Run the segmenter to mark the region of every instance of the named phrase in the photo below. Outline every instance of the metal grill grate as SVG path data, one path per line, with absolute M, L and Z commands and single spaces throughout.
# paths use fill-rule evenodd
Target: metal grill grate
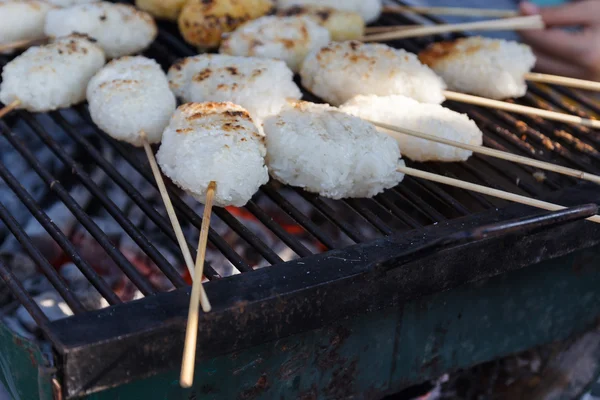
M 165 215 L 148 201 L 146 193 L 155 183 L 142 151 L 114 140 L 96 128 L 91 121 L 85 104 L 69 110 L 62 110 L 42 115 L 19 111 L 0 121 L 1 140 L 11 152 L 19 155 L 47 186 L 46 202 L 61 201 L 135 287 L 145 296 L 150 297 L 162 291 L 140 272 L 89 214 L 88 208 L 79 204 L 67 188 L 82 184 L 91 195 L 93 207 L 104 209 L 171 283 L 171 289 L 188 286 L 178 270 L 157 248 L 157 239 L 176 249 L 175 236 Z M 334 201 L 272 182 L 262 188 L 244 210 L 275 237 L 279 245 L 301 258 L 334 249 L 344 249 L 353 244 L 368 242 L 507 205 L 503 201 L 407 177 L 400 185 L 373 198 Z M 484 144 L 490 147 L 596 173 L 600 172 L 600 153 L 595 149 L 600 141 L 600 134 L 588 129 L 456 104 L 448 104 L 451 108 L 468 113 L 485 133 Z M 576 180 L 547 172 L 544 179 L 536 179 L 534 169 L 474 154 L 468 162 L 444 164 L 407 164 L 420 169 L 534 197 L 544 197 L 552 192 L 574 186 Z M 121 306 L 122 301 L 104 279 L 81 255 L 69 232 L 64 232 L 46 212 L 42 204 L 23 186 L 9 163 L 0 163 L 0 176 L 21 204 L 39 223 L 110 305 Z M 223 235 L 212 229 L 209 234 L 210 245 L 243 275 L 231 279 L 241 279 L 258 265 L 283 264 L 281 256 L 248 226 L 248 221 L 237 217 L 227 209 L 215 208 L 214 214 L 238 240 L 260 257 L 260 261 L 250 260 Z M 73 294 L 71 289 L 37 247 L 0 199 L 0 219 L 75 314 L 86 314 L 87 310 Z M 562 88 L 531 85 L 529 92 L 519 103 L 591 117 L 600 114 L 600 107 L 586 95 Z M 178 58 L 192 55 L 196 52 L 181 40 L 173 24 L 161 24 L 158 39 L 146 53 L 166 68 Z M 60 349 L 61 341 L 57 340 L 48 320 L 7 266 L 0 262 L 0 275 L 19 302 L 24 305 L 49 339 Z M 195 242 L 201 223 L 201 215 L 173 185 L 168 184 L 171 198 L 188 235 L 188 244 L 195 254 Z M 94 171 L 101 171 L 144 216 L 152 226 L 138 227 L 93 178 Z M 134 186 L 128 177 L 122 175 L 114 161 L 107 158 L 103 149 L 109 149 L 141 176 L 144 187 Z M 39 151 L 21 138 L 25 129 L 58 160 L 59 168 L 50 169 L 39 157 Z M 416 52 L 435 38 L 399 41 L 392 44 Z M 208 280 L 219 280 L 219 274 L 208 262 L 204 271 Z M 292 233 L 273 215 L 282 214 L 300 233 Z M 386 16 L 380 21 L 383 25 L 406 22 L 403 18 Z M 77 152 L 69 152 L 55 135 L 63 135 Z M 161 239 L 147 236 L 147 231 L 158 232 Z M 309 238 L 317 245 L 309 246 L 301 238 Z M 0 56 L 0 66 L 10 60 L 5 56 Z M 181 266 L 184 262 L 178 252 L 174 252 Z M 82 129 L 91 130 L 92 134 L 82 134 Z

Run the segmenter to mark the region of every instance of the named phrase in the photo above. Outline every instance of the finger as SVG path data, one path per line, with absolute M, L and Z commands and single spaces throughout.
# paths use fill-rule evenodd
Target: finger
M 576 78 L 583 79 L 587 79 L 587 75 L 585 70 L 562 59 L 558 59 L 543 53 L 535 52 L 536 58 L 536 64 L 534 69 L 539 72 L 556 75 Z
M 529 2 L 523 2 L 519 5 L 521 13 L 525 15 L 531 15 L 540 14 L 542 18 L 547 26 L 561 26 L 584 25 L 591 25 L 600 23 L 600 3 L 596 0 L 584 0 L 582 1 L 570 2 L 560 6 L 548 7 L 539 7 Z
M 588 43 L 584 38 L 582 33 L 574 33 L 568 32 L 558 29 L 549 29 L 545 30 L 538 30 L 520 31 L 519 34 L 524 42 L 528 44 L 535 50 L 543 52 L 557 58 L 571 59 L 573 63 L 584 58 L 589 49 Z

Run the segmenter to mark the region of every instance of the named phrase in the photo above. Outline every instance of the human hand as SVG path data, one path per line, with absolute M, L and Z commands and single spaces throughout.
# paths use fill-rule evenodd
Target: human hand
M 543 30 L 520 31 L 519 33 L 525 43 L 531 46 L 537 58 L 536 71 L 584 79 L 600 81 L 600 0 L 581 0 L 554 7 L 539 7 L 526 1 L 520 4 L 521 14 L 530 15 L 540 14 L 547 27 Z M 581 31 L 571 32 L 561 29 L 568 26 L 581 26 Z

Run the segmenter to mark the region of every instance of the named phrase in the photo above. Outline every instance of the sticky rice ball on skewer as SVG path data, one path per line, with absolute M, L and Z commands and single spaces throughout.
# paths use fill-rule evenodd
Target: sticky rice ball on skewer
M 299 6 L 312 5 L 329 7 L 346 11 L 352 11 L 360 14 L 367 23 L 370 23 L 378 19 L 382 10 L 382 0 L 277 0 L 277 6 L 280 10 L 294 6 Z
M 367 95 L 372 94 L 381 96 L 398 94 L 410 97 L 421 102 L 440 104 L 445 100 L 443 92 L 446 87 L 444 81 L 428 67 L 420 63 L 416 55 L 401 49 L 395 49 L 383 44 L 367 44 L 355 41 L 334 42 L 309 55 L 305 60 L 300 71 L 303 86 L 317 96 L 333 105 L 339 105 L 358 95 Z
M 334 199 L 354 197 L 371 197 L 399 183 L 403 178 L 403 174 L 396 171 L 403 163 L 398 146 L 392 138 L 380 132 L 371 124 L 328 105 L 305 102 L 297 102 L 284 108 L 282 112 L 265 120 L 264 124 L 267 146 L 267 163 L 271 176 L 284 183 Z
M 138 10 L 132 6 L 124 4 L 115 4 L 103 1 L 98 3 L 82 4 L 60 9 L 51 10 L 47 15 L 44 30 L 46 35 L 50 37 L 64 36 L 75 32 L 84 33 L 98 41 L 98 45 L 103 48 L 108 58 L 114 58 L 139 53 L 148 47 L 157 35 L 157 28 L 153 19 L 148 13 Z
M 341 111 L 369 120 L 383 123 L 471 145 L 482 145 L 482 133 L 475 123 L 465 114 L 461 114 L 436 104 L 420 103 L 410 98 L 397 95 L 387 96 L 361 95 L 352 99 L 340 107 Z M 471 151 L 466 150 L 395 132 L 387 133 L 396 139 L 404 156 L 414 161 L 444 161 L 449 162 L 466 160 L 472 155 Z
M 55 7 L 51 4 L 47 2 L 38 0 L 0 0 L 0 45 L 9 45 L 17 42 L 41 39 L 45 38 L 44 29 L 44 23 L 47 13 Z
M 305 58 L 310 52 L 328 44 L 330 40 L 329 31 L 315 22 L 308 16 L 292 17 L 266 16 L 246 23 L 230 34 L 223 42 L 219 51 L 223 54 L 242 56 L 251 56 L 280 59 L 286 62 L 290 69 L 297 72 Z
M 305 5 L 303 6 L 293 6 L 289 8 L 282 9 L 277 12 L 277 15 L 285 17 L 294 16 L 307 16 L 329 31 L 332 41 L 359 40 L 365 35 L 365 23 L 361 15 L 353 11 L 341 10 L 336 8 L 313 5 Z
M 479 37 L 469 37 L 451 41 L 435 43 L 430 46 L 419 54 L 419 59 L 429 66 L 445 80 L 451 90 L 469 93 L 484 97 L 495 99 L 503 99 L 523 96 L 527 89 L 525 74 L 530 72 L 536 62 L 536 58 L 529 46 L 517 42 Z
M 157 154 L 157 159 L 161 169 L 173 182 L 201 202 L 205 201 L 207 189 L 211 181 L 216 181 L 215 205 L 224 207 L 229 206 L 241 207 L 247 203 L 260 187 L 268 181 L 268 172 L 264 162 L 265 151 L 264 138 L 258 131 L 247 111 L 240 106 L 230 103 L 187 103 L 178 108 L 164 132 L 161 146 Z
M 293 81 L 293 74 L 283 61 L 270 59 L 212 54 L 207 54 L 186 58 L 176 63 L 169 69 L 168 76 L 172 91 L 185 102 L 229 101 L 242 106 L 248 111 L 259 127 L 266 117 L 278 113 L 287 102 L 286 99 L 300 99 L 302 95 L 301 91 Z
M 91 118 L 98 127 L 116 139 L 125 141 L 140 147 L 143 143 L 141 132 L 145 133 L 149 143 L 155 143 L 160 142 L 163 132 L 176 108 L 176 100 L 169 88 L 166 76 L 159 65 L 153 60 L 140 56 L 134 57 L 125 57 L 113 60 L 94 76 L 87 87 L 87 96 Z
M 102 49 L 91 40 L 83 35 L 72 35 L 57 40 L 47 45 L 32 47 L 5 65 L 2 72 L 2 82 L 0 86 L 0 101 L 6 105 L 16 101 L 21 101 L 18 107 L 34 112 L 44 112 L 70 106 L 85 100 L 86 88 L 88 83 L 95 73 L 102 68 L 106 60 Z

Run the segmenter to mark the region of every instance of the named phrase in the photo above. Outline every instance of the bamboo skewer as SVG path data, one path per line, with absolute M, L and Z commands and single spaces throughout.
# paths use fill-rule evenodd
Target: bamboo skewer
M 504 111 L 527 115 L 531 115 L 541 117 L 546 119 L 579 125 L 591 128 L 600 128 L 600 120 L 587 119 L 573 115 L 526 106 L 495 100 L 480 97 L 466 94 L 449 91 L 442 92 L 448 101 L 449 100 L 496 109 Z
M 412 6 L 393 5 L 389 6 L 383 6 L 383 13 L 402 13 L 409 12 L 419 14 L 444 15 L 455 16 L 478 17 L 505 18 L 515 17 L 519 16 L 519 12 L 511 10 L 490 9 L 455 7 L 428 7 Z
M 161 196 L 171 223 L 175 233 L 176 238 L 183 255 L 185 262 L 193 281 L 195 280 L 194 267 L 194 262 L 188 247 L 186 241 L 166 187 L 156 160 L 146 136 L 145 132 L 139 132 L 143 140 L 143 145 Z M 212 309 L 208 298 L 201 284 L 200 286 L 201 290 L 200 301 L 205 312 L 208 312 Z
M 512 18 L 453 24 L 446 24 L 426 26 L 419 26 L 412 29 L 402 29 L 397 31 L 387 32 L 365 36 L 362 40 L 366 42 L 375 41 L 382 41 L 424 36 L 436 34 L 464 31 L 486 31 L 542 29 L 546 27 L 540 15 L 533 15 L 531 16 L 523 16 Z
M 600 82 L 580 79 L 573 78 L 547 74 L 537 73 L 525 73 L 525 79 L 532 82 L 546 83 L 587 90 L 594 91 L 600 91 Z
M 21 101 L 17 99 L 16 99 L 1 109 L 0 110 L 0 118 L 2 118 L 17 108 L 21 105 Z
M 451 140 L 424 133 L 411 130 L 383 123 L 367 120 L 369 122 L 388 131 L 416 137 L 456 147 L 501 159 L 535 167 L 557 173 L 589 181 L 600 184 L 600 176 L 588 173 L 582 171 L 542 161 L 497 150 L 482 146 L 472 145 Z M 397 136 L 392 133 L 391 136 Z
M 198 255 L 196 259 L 195 272 L 192 288 L 185 339 L 181 373 L 180 378 L 180 385 L 185 388 L 191 387 L 193 383 L 198 327 L 200 298 L 202 290 L 202 278 L 206 252 L 206 248 L 212 208 L 216 187 L 216 183 L 212 180 L 208 187 L 200 234 L 198 249 Z
M 565 209 L 566 207 L 551 203 L 519 195 L 496 189 L 451 178 L 407 167 L 398 167 L 397 171 L 407 175 L 439 183 L 472 191 L 486 195 L 538 208 L 550 211 L 556 211 Z M 586 219 L 596 223 L 600 223 L 600 216 L 596 215 Z
M 48 38 L 43 38 L 41 39 L 26 39 L 4 44 L 0 44 L 0 53 L 11 51 L 23 48 L 27 48 L 35 45 L 39 45 L 44 44 L 48 42 Z
M 368 34 L 372 34 L 384 32 L 397 31 L 405 30 L 409 29 L 413 29 L 417 26 L 412 24 L 410 25 L 400 25 L 378 26 L 371 26 L 365 27 L 365 33 Z

